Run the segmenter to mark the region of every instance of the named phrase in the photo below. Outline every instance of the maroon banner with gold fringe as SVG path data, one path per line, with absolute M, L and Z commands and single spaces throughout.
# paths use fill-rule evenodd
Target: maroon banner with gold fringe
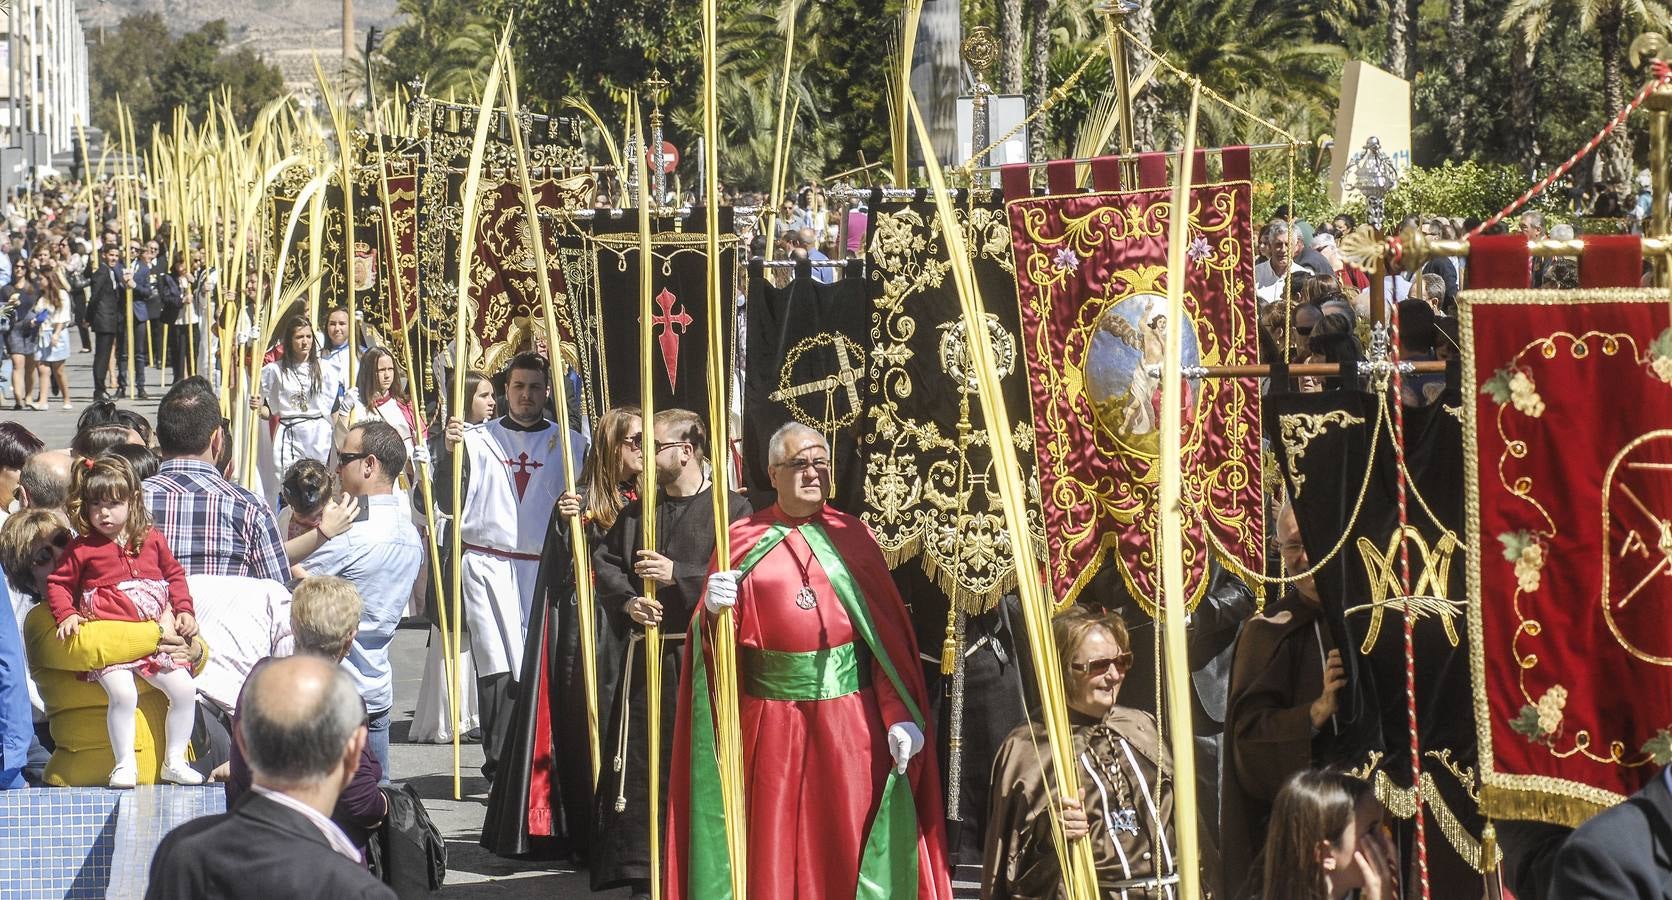
M 1665 292 L 1616 287 L 1592 290 L 1473 290 L 1462 293 L 1459 306 L 1465 403 L 1467 505 L 1471 655 L 1484 813 L 1571 825 L 1635 792 L 1672 757 L 1672 427 L 1672 320 Z
M 1166 321 L 1166 276 L 1170 189 L 1025 198 L 1009 203 L 1024 348 L 1029 370 L 1050 583 L 1061 602 L 1070 602 L 1097 571 L 1104 554 L 1113 549 L 1127 589 L 1149 611 L 1158 595 L 1160 364 L 1169 329 L 1181 326 L 1184 366 L 1257 363 L 1257 315 L 1252 277 L 1250 184 L 1233 180 L 1194 189 L 1187 250 L 1184 324 Z M 1187 523 L 1184 553 L 1189 604 L 1193 608 L 1205 590 L 1209 554 L 1217 551 L 1248 570 L 1263 571 L 1264 550 L 1260 454 L 1259 384 L 1252 379 L 1190 379 L 1185 382 L 1184 489 Z

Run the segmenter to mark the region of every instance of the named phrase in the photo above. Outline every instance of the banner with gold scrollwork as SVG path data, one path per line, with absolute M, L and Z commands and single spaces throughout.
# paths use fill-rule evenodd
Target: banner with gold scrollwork
M 884 202 L 874 196 L 867 234 L 867 267 L 871 284 L 871 344 L 859 446 L 864 469 L 860 513 L 872 530 L 892 568 L 916 559 L 945 595 L 973 615 L 991 609 L 1016 583 L 1012 540 L 1005 526 L 975 376 L 970 366 L 967 329 L 950 269 L 950 257 L 931 202 Z M 1018 350 L 1019 332 L 1009 232 L 1003 209 L 992 202 L 960 203 L 957 213 L 988 314 L 987 323 L 1009 411 L 1019 418 L 1008 430 L 1029 488 L 1028 515 L 1036 545 L 1043 541 L 1033 469 L 1033 431 L 1027 420 L 1027 385 Z
M 1170 189 L 1025 198 L 1009 203 L 1024 354 L 1028 366 L 1046 533 L 1048 579 L 1059 600 L 1070 602 L 1086 586 L 1106 553 L 1113 549 L 1127 590 L 1149 612 L 1159 592 L 1159 363 L 1169 328 L 1181 327 L 1185 366 L 1257 363 L 1257 322 L 1252 278 L 1250 184 L 1241 181 L 1206 185 L 1192 191 L 1185 292 L 1186 323 L 1166 322 L 1166 280 Z M 1206 590 L 1209 552 L 1218 552 L 1246 570 L 1263 571 L 1264 556 L 1258 383 L 1248 379 L 1192 379 L 1185 380 L 1184 494 L 1187 522 L 1184 554 L 1189 605 L 1193 608 Z
M 1430 873 L 1436 896 L 1461 896 L 1496 859 L 1482 839 L 1486 822 L 1479 812 L 1478 767 L 1467 662 L 1463 536 L 1463 452 L 1461 399 L 1456 385 L 1448 385 L 1432 405 L 1395 410 L 1393 392 L 1347 388 L 1292 394 L 1276 381 L 1262 403 L 1267 434 L 1300 534 L 1313 585 L 1350 679 L 1332 723 L 1331 759 L 1370 781 L 1383 804 L 1401 820 L 1415 817 L 1419 793 L 1428 822 Z M 1404 621 L 1411 616 L 1411 674 L 1415 686 L 1417 741 L 1411 741 Z M 1413 788 L 1412 745 L 1419 754 L 1420 774 Z M 1403 460 L 1394 454 L 1395 431 L 1402 435 Z
M 343 198 L 341 184 L 333 180 L 322 192 L 319 298 L 321 311 L 347 303 L 350 286 L 363 321 L 384 334 L 392 321 L 415 321 L 418 304 L 418 168 L 416 159 L 392 151 L 385 155 L 389 209 L 394 226 L 394 250 L 390 250 L 389 230 L 385 228 L 382 188 L 375 164 L 358 166 L 354 174 L 352 256 L 344 249 Z M 300 187 L 315 173 L 309 166 L 291 166 L 274 182 L 268 220 L 262 233 L 269 259 L 276 257 Z M 291 258 L 286 267 L 286 287 L 306 279 L 312 262 L 312 205 L 300 212 L 292 236 Z M 391 272 L 399 271 L 403 278 L 400 293 L 407 310 L 403 316 L 395 310 L 395 289 Z
M 1625 288 L 1562 291 L 1478 290 L 1460 294 L 1462 365 L 1465 390 L 1468 592 L 1480 601 L 1470 609 L 1475 721 L 1481 753 L 1482 807 L 1489 815 L 1573 825 L 1636 792 L 1672 758 L 1672 429 L 1672 323 L 1665 292 Z
M 561 240 L 560 233 L 586 228 L 565 214 L 591 207 L 596 187 L 595 175 L 570 170 L 588 165 L 574 119 L 525 114 L 514 122 L 504 112 L 494 111 L 486 144 L 468 294 L 475 299 L 470 354 L 473 365 L 485 368 L 508 361 L 514 352 L 543 344 L 543 313 L 540 309 L 510 127 L 522 129 L 548 255 L 549 273 L 566 350 L 575 326 L 569 308 L 582 304 L 572 295 L 592 283 L 584 252 L 574 243 Z M 418 256 L 425 290 L 421 320 L 427 343 L 439 346 L 453 339 L 463 218 L 462 193 L 478 109 L 421 97 L 413 114 L 427 151 L 418 193 L 423 210 Z

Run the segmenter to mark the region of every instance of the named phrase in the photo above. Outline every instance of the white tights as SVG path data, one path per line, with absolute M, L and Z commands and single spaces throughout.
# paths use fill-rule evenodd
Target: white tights
M 195 719 L 195 690 L 193 678 L 187 670 L 179 668 L 142 676 L 167 697 L 169 704 L 165 725 L 165 744 L 164 761 L 184 762 Z M 135 765 L 136 715 L 138 695 L 133 669 L 112 669 L 98 679 L 108 696 L 107 727 L 116 765 Z

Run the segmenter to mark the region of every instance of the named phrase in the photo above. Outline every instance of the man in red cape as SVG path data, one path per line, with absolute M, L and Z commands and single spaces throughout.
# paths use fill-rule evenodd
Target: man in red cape
M 716 611 L 735 606 L 741 736 L 749 896 L 774 900 L 951 899 L 936 753 L 924 747 L 926 696 L 913 630 L 880 549 L 861 520 L 825 506 L 830 477 L 828 445 L 817 431 L 793 421 L 772 436 L 768 463 L 778 503 L 730 526 L 730 541 L 737 568 L 710 574 L 702 614 L 694 620 L 681 687 L 670 777 L 665 897 L 671 900 L 716 900 L 733 897 L 715 750 L 712 648 Z

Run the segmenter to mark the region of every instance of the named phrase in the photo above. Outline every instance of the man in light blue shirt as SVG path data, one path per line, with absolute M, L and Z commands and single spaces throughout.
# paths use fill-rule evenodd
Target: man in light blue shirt
M 23 787 L 22 771 L 26 766 L 34 732 L 25 653 L 5 579 L 0 578 L 0 790 Z
M 387 779 L 389 775 L 389 723 L 394 691 L 389 647 L 417 578 L 425 552 L 407 507 L 394 492 L 394 481 L 406 464 L 406 450 L 398 431 L 380 419 L 370 419 L 350 429 L 337 453 L 340 480 L 345 491 L 362 499 L 362 513 L 350 529 L 325 543 L 292 569 L 297 576 L 334 575 L 352 582 L 363 601 L 360 628 L 343 664 L 360 691 L 368 712 L 368 739 Z

